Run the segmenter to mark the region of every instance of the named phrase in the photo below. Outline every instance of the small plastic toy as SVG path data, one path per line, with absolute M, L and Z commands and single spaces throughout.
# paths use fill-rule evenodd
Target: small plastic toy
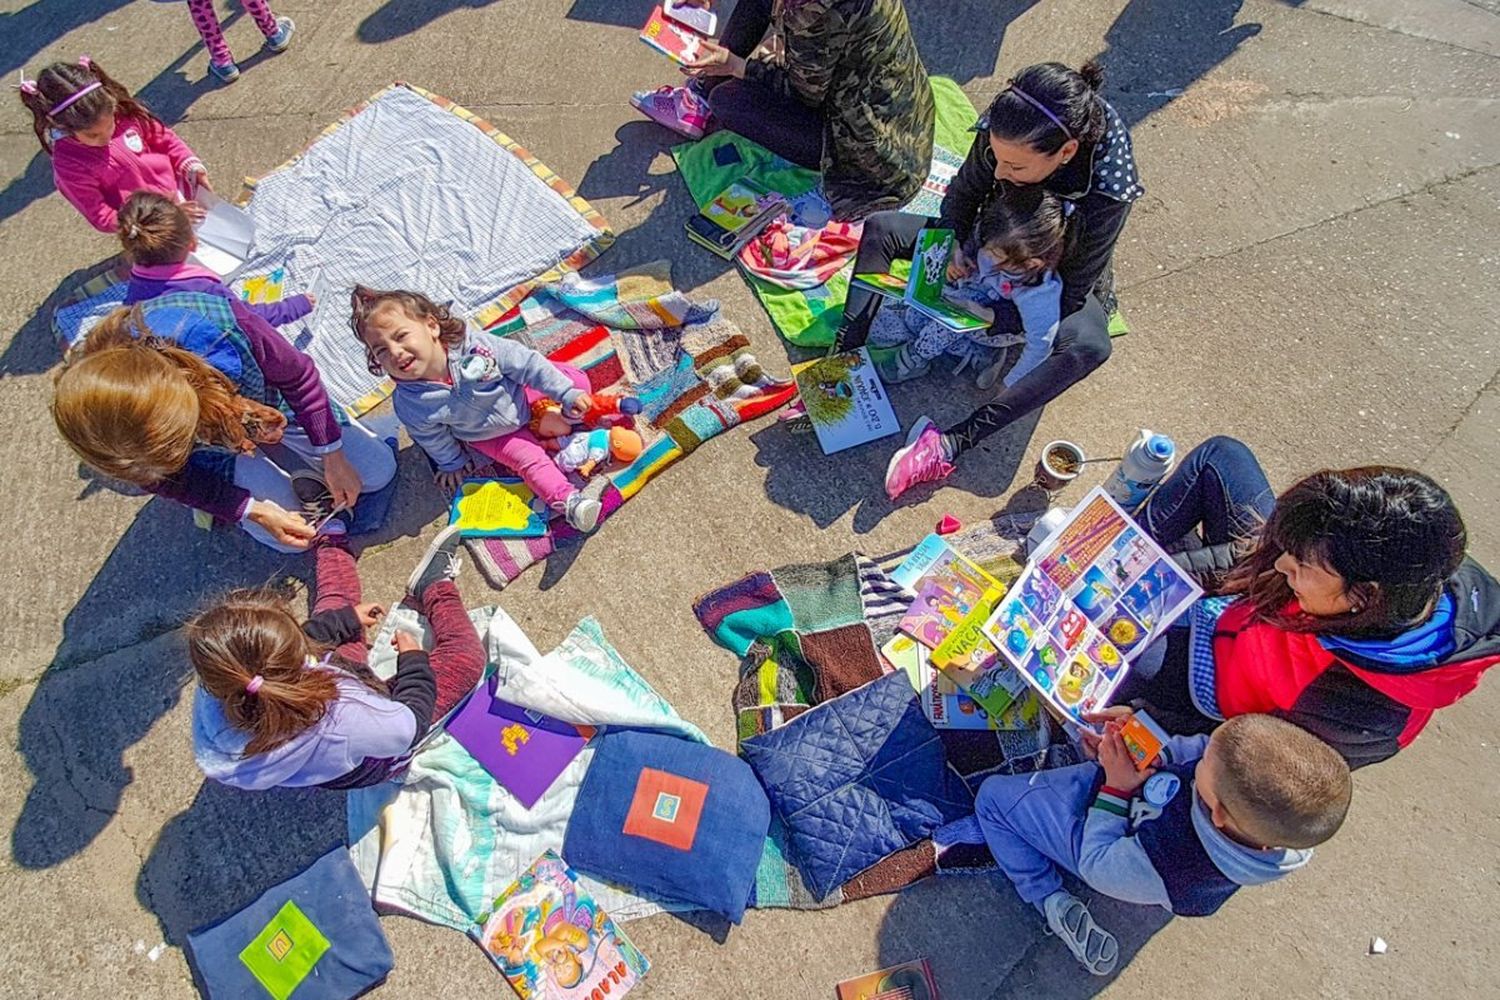
M 582 423 L 588 427 L 609 426 L 613 418 L 628 418 L 640 413 L 642 409 L 642 405 L 638 398 L 619 393 L 599 392 L 590 394 L 591 403 L 582 416 Z
M 955 533 L 962 528 L 962 522 L 951 514 L 945 514 L 936 526 L 935 530 L 938 535 L 943 536 Z

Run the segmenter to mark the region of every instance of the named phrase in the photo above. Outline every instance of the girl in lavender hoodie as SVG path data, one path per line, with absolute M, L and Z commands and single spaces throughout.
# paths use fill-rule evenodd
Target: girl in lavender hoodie
M 310 618 L 299 624 L 282 596 L 266 591 L 235 591 L 188 624 L 188 652 L 199 681 L 193 702 L 194 757 L 209 778 L 246 790 L 288 787 L 354 788 L 380 783 L 400 771 L 408 749 L 478 684 L 486 662 L 482 646 L 452 579 L 458 571 L 459 532 L 453 527 L 441 531 L 408 582 L 408 600 L 428 619 L 435 639 L 430 654 L 409 634 L 396 632 L 397 672 L 389 682 L 380 680 L 368 669 L 364 631 L 385 613 L 379 604 L 363 603 L 354 558 L 337 538 L 321 538 L 316 546 L 316 581 Z

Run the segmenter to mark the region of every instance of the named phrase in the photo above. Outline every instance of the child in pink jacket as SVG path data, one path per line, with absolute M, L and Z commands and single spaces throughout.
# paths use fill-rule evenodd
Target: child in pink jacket
M 189 146 L 89 58 L 84 56 L 77 64 L 56 63 L 41 72 L 36 80 L 24 80 L 20 87 L 21 100 L 32 111 L 34 130 L 44 150 L 52 156 L 56 187 L 97 231 L 115 233 L 119 209 L 136 190 L 150 190 L 184 202 L 184 208 L 195 222 L 203 217 L 203 209 L 192 200 L 198 188 L 210 189 L 206 168 Z

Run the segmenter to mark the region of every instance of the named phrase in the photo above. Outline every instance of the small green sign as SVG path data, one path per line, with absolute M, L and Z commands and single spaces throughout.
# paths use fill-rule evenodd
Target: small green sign
M 330 942 L 290 899 L 240 954 L 239 958 L 275 1000 L 287 1000 L 329 948 Z

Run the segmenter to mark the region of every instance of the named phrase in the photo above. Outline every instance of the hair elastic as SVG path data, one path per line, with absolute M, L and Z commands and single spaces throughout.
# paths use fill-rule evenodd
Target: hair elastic
M 1057 115 L 1041 102 L 1030 95 L 1020 88 L 1012 81 L 1008 84 L 1008 89 L 1027 103 L 1039 111 L 1057 126 L 1070 141 L 1074 137 L 1071 131 Z
M 24 67 L 18 73 L 19 79 L 15 89 L 28 96 L 35 96 L 38 92 L 35 79 L 28 79 L 25 75 Z
M 54 106 L 48 113 L 48 118 L 54 118 L 60 113 L 85 96 L 103 86 L 103 81 L 94 80 Z
M 134 239 L 138 238 L 140 234 L 138 225 L 132 223 L 129 227 L 126 235 L 128 239 Z
M 245 686 L 246 693 L 250 695 L 256 695 L 262 686 L 264 679 L 261 675 L 257 674 L 252 677 Z

